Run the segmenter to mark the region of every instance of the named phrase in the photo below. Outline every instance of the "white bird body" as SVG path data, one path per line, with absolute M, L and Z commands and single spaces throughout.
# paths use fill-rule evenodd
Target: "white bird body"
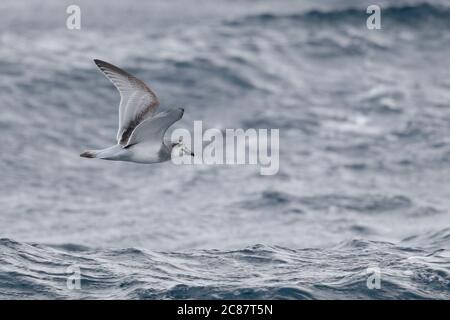
M 150 147 L 146 145 L 140 144 L 132 146 L 133 147 L 125 148 L 117 143 L 116 145 L 100 150 L 95 150 L 85 151 L 93 155 L 91 156 L 87 154 L 83 155 L 83 157 L 88 157 L 97 158 L 105 160 L 120 161 L 126 161 L 140 163 L 146 163 L 146 164 L 163 162 L 171 159 L 170 152 L 169 148 L 165 145 Z
M 174 156 L 180 156 L 185 153 L 193 156 L 193 154 L 188 148 L 183 145 L 182 140 L 176 142 L 164 143 L 164 135 L 168 128 L 175 122 L 182 118 L 184 111 L 182 108 L 174 109 L 156 114 L 155 112 L 159 105 L 159 101 L 154 93 L 145 83 L 123 70 L 109 63 L 99 60 L 94 60 L 97 65 L 109 80 L 113 83 L 120 93 L 121 99 L 119 107 L 119 129 L 117 135 L 118 144 L 101 150 L 88 150 L 79 155 L 82 157 L 118 161 L 127 161 L 141 163 L 154 163 L 163 162 L 169 160 Z

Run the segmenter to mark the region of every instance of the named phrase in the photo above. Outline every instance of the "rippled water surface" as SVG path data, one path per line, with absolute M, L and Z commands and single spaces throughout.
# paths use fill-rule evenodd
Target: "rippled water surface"
M 0 239 L 0 298 L 128 298 L 139 299 L 170 298 L 405 298 L 450 298 L 450 190 L 448 186 L 450 159 L 450 10 L 447 1 L 406 1 L 382 2 L 382 31 L 366 29 L 365 1 L 281 1 L 273 2 L 241 0 L 229 1 L 133 1 L 78 1 L 82 11 L 82 30 L 74 31 L 65 28 L 67 1 L 50 0 L 38 3 L 4 0 L 0 4 Z M 275 176 L 261 176 L 256 166 L 176 166 L 171 163 L 144 165 L 80 159 L 79 152 L 86 148 L 101 148 L 112 144 L 116 134 L 118 95 L 92 62 L 93 57 L 112 62 L 143 78 L 158 94 L 163 109 L 182 106 L 186 113 L 177 126 L 193 131 L 193 121 L 202 119 L 204 128 L 280 128 L 280 172 Z M 82 273 L 82 290 L 69 290 L 66 286 L 67 266 L 78 266 Z M 379 268 L 382 288 L 371 290 L 367 287 L 367 268 Z

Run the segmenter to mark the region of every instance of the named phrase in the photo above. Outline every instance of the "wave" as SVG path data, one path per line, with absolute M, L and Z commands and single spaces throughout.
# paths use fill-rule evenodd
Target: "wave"
M 171 252 L 157 252 L 134 248 L 116 249 L 94 249 L 71 244 L 57 246 L 23 243 L 7 239 L 0 239 L 0 299 L 55 299 L 248 299 L 340 299 L 345 298 L 368 299 L 374 298 L 403 299 L 450 298 L 448 287 L 450 283 L 450 260 L 439 250 L 426 250 L 397 246 L 391 243 L 361 240 L 352 240 L 327 249 L 291 249 L 278 246 L 256 245 L 237 250 L 202 250 Z M 367 285 L 368 274 L 374 268 L 380 269 L 381 289 L 370 289 Z M 80 289 L 70 289 L 67 285 L 67 280 L 73 273 L 74 268 L 80 268 Z M 443 238 L 448 237 L 448 230 L 442 230 Z
M 418 206 L 408 197 L 401 195 L 388 196 L 380 194 L 363 194 L 356 196 L 337 194 L 328 194 L 312 196 L 299 196 L 280 191 L 272 190 L 266 190 L 251 197 L 247 200 L 235 203 L 239 208 L 251 210 L 272 210 L 276 208 L 285 210 L 296 208 L 301 212 L 316 211 L 327 212 L 334 211 L 349 212 L 347 211 L 369 214 L 374 214 L 391 213 L 396 211 L 402 214 L 411 214 L 417 216 L 423 215 L 438 214 L 438 210 L 432 207 L 424 207 Z
M 308 23 L 335 23 L 340 21 L 349 22 L 353 22 L 361 24 L 361 16 L 367 17 L 366 8 L 348 8 L 341 10 L 333 10 L 329 11 L 313 10 L 301 13 L 281 14 L 269 13 L 269 12 L 246 16 L 232 20 L 225 21 L 225 24 L 231 26 L 238 26 L 260 24 L 268 24 L 286 21 Z M 414 5 L 410 5 L 381 7 L 383 21 L 388 20 L 393 20 L 397 23 L 402 24 L 410 24 L 412 23 L 416 25 L 422 22 L 431 22 L 435 24 L 441 22 L 446 24 L 450 23 L 450 8 L 442 5 L 425 3 L 421 3 Z
M 443 229 L 448 206 L 445 179 L 450 158 L 448 116 L 448 75 L 442 65 L 448 65 L 448 31 L 450 16 L 449 7 L 426 4 L 382 8 L 382 32 L 367 32 L 365 8 L 280 14 L 281 4 L 270 12 L 254 14 L 261 7 L 248 9 L 243 17 L 226 20 L 228 14 L 171 26 L 153 27 L 150 19 L 137 20 L 133 33 L 121 29 L 124 9 L 113 6 L 106 26 L 103 19 L 80 33 L 38 24 L 31 30 L 17 29 L 11 21 L 0 38 L 0 68 L 5 74 L 0 83 L 3 106 L 0 131 L 4 140 L 2 152 L 2 219 L 0 234 L 40 242 L 36 244 L 0 239 L 0 298 L 128 298 L 132 299 L 207 298 L 256 298 L 297 299 L 346 298 L 449 298 L 448 255 L 449 229 Z M 187 111 L 179 126 L 191 130 L 193 120 L 204 120 L 204 128 L 280 128 L 280 175 L 264 178 L 243 167 L 176 167 L 169 165 L 136 167 L 131 164 L 79 161 L 79 149 L 112 144 L 116 131 L 118 96 L 111 84 L 97 71 L 91 60 L 94 56 L 115 63 L 148 82 L 162 99 L 162 108 L 185 107 Z M 380 266 L 382 273 L 382 289 L 373 291 L 366 288 L 367 266 Z M 82 290 L 72 291 L 66 287 L 69 266 L 80 266 Z M 236 250 L 153 251 L 126 247 L 137 243 L 150 250 L 233 246 Z M 342 240 L 357 237 L 390 240 L 408 237 L 398 243 L 353 240 L 334 245 Z M 120 249 L 106 249 L 93 246 L 114 243 Z M 289 247 L 259 245 L 245 246 L 263 241 Z
M 439 248 L 441 249 L 450 250 L 450 227 L 447 227 L 438 231 L 430 232 L 420 235 L 414 235 L 406 238 L 402 240 L 403 244 L 411 246 L 430 248 Z

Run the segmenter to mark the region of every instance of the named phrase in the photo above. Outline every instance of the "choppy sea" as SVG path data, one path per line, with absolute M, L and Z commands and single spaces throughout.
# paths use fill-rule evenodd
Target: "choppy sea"
M 162 299 L 180 298 L 307 299 L 450 299 L 450 4 L 446 1 L 380 1 L 382 30 L 366 29 L 368 1 L 180 1 L 77 1 L 82 13 L 81 30 L 66 29 L 66 9 L 73 1 L 48 0 L 39 2 L 1 0 L 0 7 L 0 299 Z M 86 148 L 102 148 L 115 143 L 119 95 L 91 61 L 96 57 L 122 67 L 149 83 L 159 96 L 162 108 L 183 107 L 186 113 L 176 127 L 192 130 L 194 120 L 202 120 L 205 128 L 278 128 L 280 132 L 280 167 L 277 175 L 263 177 L 256 166 L 177 166 L 169 162 L 151 165 L 80 159 L 79 152 Z M 74 268 L 80 271 L 80 289 L 67 286 L 67 280 Z

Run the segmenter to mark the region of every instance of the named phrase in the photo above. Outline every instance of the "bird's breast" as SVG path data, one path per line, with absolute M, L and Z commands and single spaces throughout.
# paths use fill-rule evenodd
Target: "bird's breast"
M 162 145 L 158 146 L 147 144 L 138 144 L 130 147 L 131 157 L 130 161 L 141 163 L 155 163 L 164 161 L 168 160 L 162 152 L 161 153 Z

